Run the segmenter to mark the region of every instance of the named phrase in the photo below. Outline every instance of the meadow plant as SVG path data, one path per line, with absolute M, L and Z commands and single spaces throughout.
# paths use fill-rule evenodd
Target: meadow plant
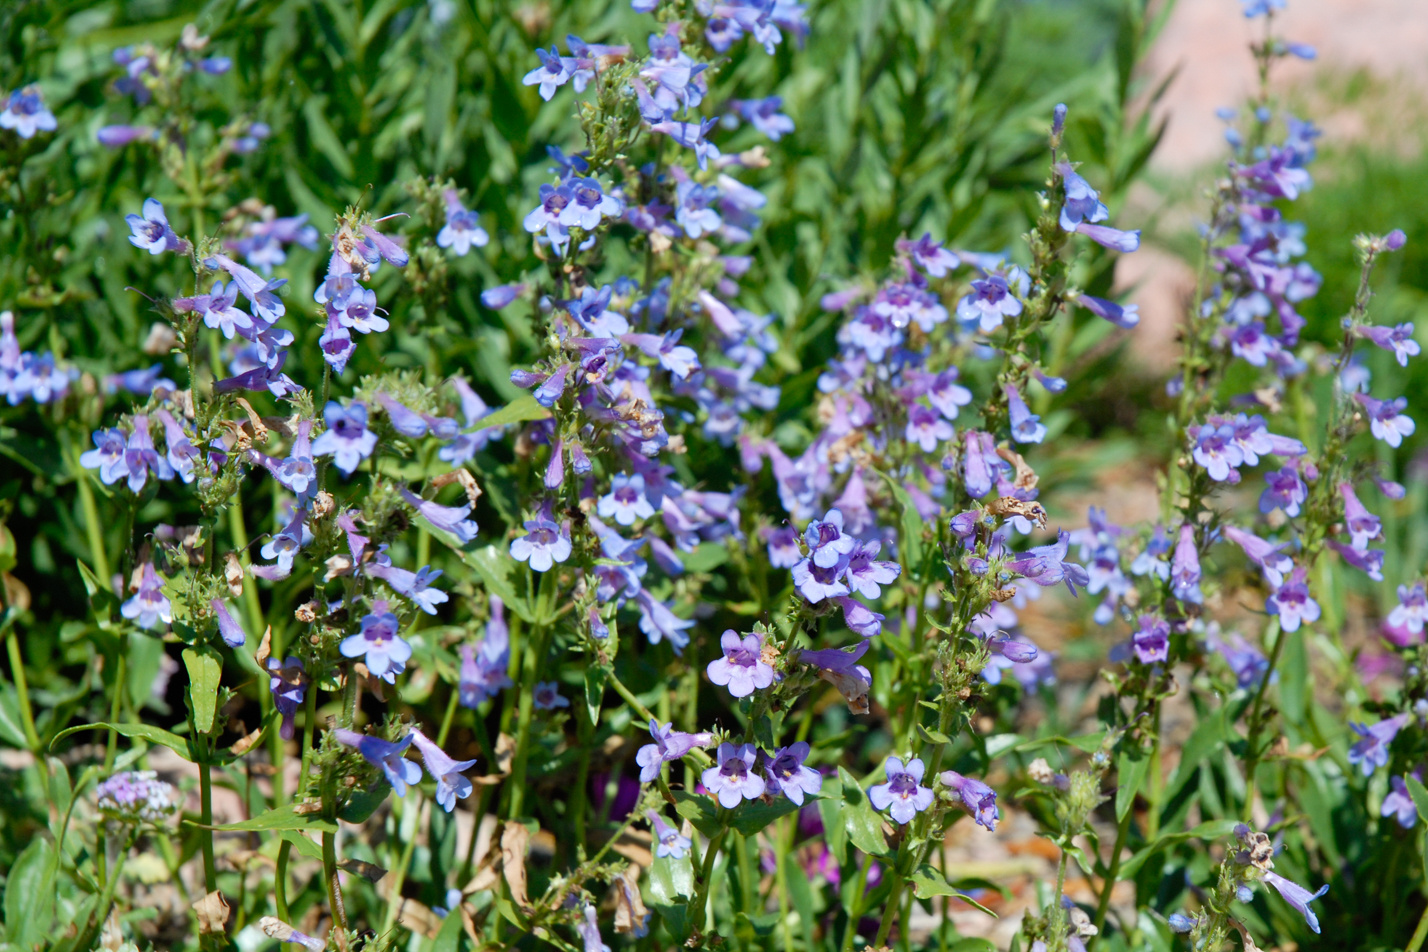
M 1411 397 L 1374 384 L 1363 354 L 1374 347 L 1402 366 L 1420 354 L 1412 325 L 1374 323 L 1373 271 L 1405 242 L 1401 231 L 1355 238 L 1363 275 L 1333 346 L 1305 338 L 1302 311 L 1321 286 L 1289 209 L 1310 184 L 1317 128 L 1276 110 L 1267 82 L 1278 59 L 1314 55 L 1276 32 L 1277 3 L 1245 4 L 1266 28 L 1254 50 L 1263 90 L 1244 112 L 1226 113 L 1231 155 L 1206 195 L 1198 278 L 1181 327 L 1177 368 L 1157 398 L 1155 514 L 1145 523 L 1118 514 L 1115 488 L 1084 516 L 1068 514 L 1069 484 L 1100 478 L 1063 437 L 1079 405 L 1063 397 L 1140 323 L 1136 305 L 1109 296 L 1109 268 L 1141 240 L 1074 149 L 1078 104 L 1045 105 L 1030 230 L 993 252 L 952 247 L 947 235 L 904 233 L 875 272 L 832 280 L 819 299 L 817 358 L 791 345 L 792 323 L 753 304 L 769 154 L 798 129 L 773 87 L 736 98 L 723 81 L 734 56 L 799 57 L 810 13 L 792 0 L 634 0 L 643 31 L 596 44 L 573 35 L 531 50 L 518 84 L 572 112 L 582 146 L 536 159 L 516 219 L 483 214 L 483 182 L 414 173 L 396 204 L 353 203 L 323 222 L 237 196 L 272 132 L 248 103 L 215 104 L 200 91 L 234 64 L 200 29 L 113 49 L 109 93 L 130 117 L 87 134 L 152 164 L 153 195 L 123 208 L 128 253 L 155 259 L 152 283 L 129 288 L 155 315 L 148 337 L 115 343 L 160 363 L 99 379 L 36 334 L 69 299 L 43 263 L 0 320 L 4 427 L 26 425 L 62 464 L 82 592 L 57 627 L 38 628 L 22 566 L 35 548 L 7 529 L 0 534 L 8 663 L 0 723 L 30 839 L 5 873 L 5 938 L 14 948 L 259 947 L 270 940 L 311 948 L 976 948 L 1011 894 L 948 845 L 1032 825 L 1055 857 L 1011 946 L 1035 951 L 1165 948 L 1312 942 L 1329 921 L 1340 943 L 1362 912 L 1338 896 L 1383 877 L 1381 941 L 1420 948 L 1426 932 L 1419 819 L 1428 696 L 1422 645 L 1428 594 L 1383 530 L 1406 492 L 1396 451 L 1415 435 Z M 1334 702 L 1315 698 L 1311 646 L 1336 686 L 1350 682 L 1347 577 L 1384 585 L 1386 561 L 1404 581 L 1381 629 L 1403 678 L 1370 700 L 1358 685 Z M 474 279 L 456 263 L 520 241 L 534 249 L 525 270 L 480 272 L 484 315 L 525 345 L 472 367 L 444 359 L 439 315 Z M 19 86 L 0 115 L 12 192 L 43 172 L 58 124 L 38 86 Z M 1094 716 L 1076 714 L 1038 630 L 1090 626 L 1116 641 L 1092 682 Z M 25 629 L 57 632 L 66 665 L 94 646 L 72 690 L 31 689 Z M 1196 721 L 1187 737 L 1169 727 L 1188 708 Z M 145 902 L 164 883 L 178 903 Z

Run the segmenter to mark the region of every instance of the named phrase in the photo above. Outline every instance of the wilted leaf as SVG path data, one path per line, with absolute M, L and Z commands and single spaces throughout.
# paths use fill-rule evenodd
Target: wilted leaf
M 521 909 L 529 908 L 524 861 L 530 837 L 529 831 L 521 824 L 508 821 L 502 832 L 501 849 L 502 874 L 510 891 L 512 898 Z
M 225 933 L 226 922 L 229 914 L 229 906 L 220 892 L 212 891 L 191 906 L 197 915 L 200 934 L 210 934 L 221 935 Z

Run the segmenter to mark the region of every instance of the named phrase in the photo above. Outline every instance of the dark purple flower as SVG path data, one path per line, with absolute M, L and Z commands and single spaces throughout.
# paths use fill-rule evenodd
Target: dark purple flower
M 1260 496 L 1259 507 L 1260 511 L 1267 514 L 1277 508 L 1281 509 L 1286 516 L 1293 517 L 1299 515 L 1302 505 L 1307 499 L 1307 487 L 1295 468 L 1287 466 L 1277 471 L 1266 472 L 1264 477 L 1268 486 Z
M 1226 525 L 1223 532 L 1227 539 L 1239 546 L 1250 560 L 1260 567 L 1266 580 L 1271 587 L 1278 588 L 1283 584 L 1284 575 L 1293 570 L 1293 560 L 1281 551 L 1286 543 L 1273 544 L 1262 539 L 1256 535 L 1232 525 Z
M 1073 596 L 1078 595 L 1076 585 L 1086 586 L 1090 577 L 1082 566 L 1065 561 L 1069 546 L 1069 533 L 1059 529 L 1057 542 L 1052 545 L 1035 547 L 1005 564 L 1006 570 L 1044 587 L 1052 587 L 1064 581 Z
M 744 799 L 755 800 L 764 794 L 766 783 L 754 770 L 757 753 L 753 744 L 734 745 L 726 742 L 719 745 L 717 757 L 718 764 L 703 771 L 701 778 L 704 787 L 717 798 L 720 804 L 727 809 L 737 807 Z
M 57 121 L 53 114 L 44 104 L 40 88 L 36 85 L 29 85 L 13 91 L 5 101 L 5 109 L 0 112 L 0 128 L 12 129 L 23 139 L 30 139 L 39 131 L 54 131 L 57 127 Z
M 240 624 L 235 620 L 222 600 L 216 598 L 211 600 L 210 604 L 215 614 L 220 636 L 229 647 L 236 648 L 243 646 L 246 640 L 246 635 Z
M 781 793 L 794 803 L 802 806 L 805 798 L 821 791 L 822 777 L 819 772 L 803 765 L 811 750 L 809 743 L 799 741 L 766 755 L 765 773 L 768 792 L 774 795 Z
M 280 663 L 276 657 L 269 657 L 266 663 L 270 676 L 270 688 L 275 708 L 281 716 L 280 735 L 284 740 L 291 740 L 295 733 L 295 714 L 304 701 L 309 679 L 299 658 L 290 656 Z
M 570 706 L 569 700 L 559 694 L 559 683 L 554 681 L 548 682 L 537 682 L 533 690 L 533 701 L 535 708 L 543 710 L 551 710 Z

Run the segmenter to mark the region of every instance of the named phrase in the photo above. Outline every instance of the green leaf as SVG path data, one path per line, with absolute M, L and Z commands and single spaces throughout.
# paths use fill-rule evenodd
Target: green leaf
M 928 729 L 919 723 L 916 726 L 917 731 L 924 741 L 934 744 L 947 744 L 952 741 L 948 736 L 938 731 Z
M 29 949 L 48 934 L 55 895 L 54 880 L 57 869 L 57 857 L 52 842 L 46 838 L 36 836 L 20 854 L 8 872 L 3 905 L 5 916 L 6 937 L 11 945 L 20 949 Z
M 592 725 L 598 726 L 606 680 L 609 673 L 609 667 L 593 664 L 586 667 L 584 675 L 584 691 L 588 714 Z M 612 630 L 612 642 L 614 633 Z
M 1131 808 L 1148 771 L 1150 759 L 1140 751 L 1122 752 L 1118 759 L 1118 786 L 1115 796 L 1115 811 L 1118 820 L 1124 818 Z
M 799 807 L 786 797 L 777 797 L 772 804 L 767 804 L 762 801 L 746 801 L 735 810 L 730 825 L 734 829 L 747 837 L 763 830 L 777 819 L 797 811 Z
M 204 644 L 197 648 L 187 648 L 183 650 L 182 657 L 190 679 L 189 693 L 196 731 L 207 734 L 213 731 L 216 712 L 218 692 L 221 683 L 222 661 L 215 649 Z
M 336 832 L 337 828 L 336 824 L 315 814 L 296 814 L 293 804 L 286 804 L 244 821 L 233 823 L 209 826 L 185 820 L 190 825 L 218 831 L 230 831 L 251 832 L 312 830 L 320 832 Z
M 527 392 L 502 408 L 478 420 L 475 428 L 480 429 L 529 421 L 546 419 L 551 416 L 551 411 L 540 405 L 532 395 Z
M 919 898 L 927 899 L 939 896 L 949 896 L 966 902 L 993 917 L 998 918 L 996 913 L 950 885 L 942 874 L 929 864 L 924 863 L 912 875 L 910 879 L 915 895 Z
M 865 793 L 854 777 L 844 768 L 839 767 L 839 773 L 845 806 L 844 821 L 848 836 L 853 845 L 866 854 L 874 856 L 885 856 L 889 852 L 882 828 L 883 824 L 882 818 L 873 808 Z
M 87 730 L 114 730 L 126 737 L 137 738 L 169 748 L 189 762 L 197 763 L 198 759 L 195 755 L 188 739 L 154 726 L 141 724 L 125 724 L 113 725 L 103 722 L 96 722 L 72 727 L 60 732 L 50 744 L 51 751 L 59 741 L 77 732 Z
M 18 749 L 27 749 L 29 745 L 25 735 L 17 691 L 7 682 L 0 680 L 0 741 L 7 746 Z
M 1135 874 L 1151 857 L 1169 847 L 1191 839 L 1217 839 L 1227 836 L 1232 832 L 1238 821 L 1230 818 L 1203 823 L 1189 830 L 1160 835 L 1156 840 L 1140 849 L 1120 866 L 1119 877 L 1123 880 L 1133 879 Z
M 384 781 L 372 789 L 362 791 L 351 796 L 342 808 L 338 810 L 338 817 L 347 822 L 357 824 L 365 822 L 387 798 L 391 787 Z
M 997 945 L 988 939 L 977 937 L 968 937 L 959 940 L 948 947 L 950 952 L 997 952 Z
M 463 917 L 458 914 L 451 914 L 446 917 L 440 929 L 431 944 L 431 952 L 458 952 L 464 932 Z
M 322 851 L 320 845 L 303 835 L 299 830 L 281 829 L 277 831 L 280 839 L 291 844 L 301 856 L 320 862 L 322 861 Z M 315 826 L 311 829 L 320 829 Z
M 925 523 L 911 496 L 901 484 L 888 474 L 879 472 L 888 485 L 901 510 L 901 536 L 899 540 L 904 556 L 901 560 L 905 566 L 920 566 L 922 559 L 922 537 Z
M 694 551 L 682 557 L 684 567 L 687 572 L 696 573 L 708 572 L 726 563 L 729 559 L 728 547 L 724 544 L 716 542 L 705 542 L 696 547 Z
M 657 903 L 668 905 L 677 905 L 683 900 L 691 899 L 694 894 L 694 882 L 693 863 L 688 853 L 683 858 L 655 857 L 651 867 L 650 889 L 653 900 Z
M 1421 819 L 1428 823 L 1428 790 L 1422 782 L 1412 776 L 1405 777 L 1407 787 Z
M 516 562 L 504 551 L 492 545 L 472 552 L 456 549 L 463 562 L 477 573 L 489 593 L 500 597 L 508 609 L 528 623 L 533 623 L 535 619 L 533 612 L 525 600 L 517 595 L 515 586 L 510 577 L 511 572 L 516 568 Z
M 689 820 L 702 835 L 711 838 L 718 834 L 721 827 L 710 798 L 695 795 L 686 791 L 674 791 L 676 802 L 676 812 L 682 817 Z

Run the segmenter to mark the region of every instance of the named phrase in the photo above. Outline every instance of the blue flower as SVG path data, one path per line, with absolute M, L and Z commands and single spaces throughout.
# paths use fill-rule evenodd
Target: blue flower
M 641 767 L 640 782 L 651 783 L 659 774 L 661 766 L 665 763 L 679 760 L 695 748 L 708 747 L 713 741 L 713 735 L 707 732 L 687 733 L 674 730 L 672 723 L 663 725 L 652 719 L 649 723 L 649 731 L 654 743 L 642 746 L 636 753 L 636 763 Z
M 379 611 L 362 617 L 360 631 L 347 637 L 341 642 L 340 651 L 345 657 L 352 658 L 362 657 L 371 674 L 390 683 L 395 683 L 395 677 L 405 669 L 405 663 L 411 658 L 412 650 L 410 644 L 398 634 L 399 622 L 396 615 L 385 610 L 385 602 L 380 602 L 375 606 Z
M 444 194 L 446 205 L 446 221 L 436 240 L 439 247 L 453 249 L 458 256 L 465 256 L 473 246 L 482 248 L 489 243 L 489 236 L 480 225 L 478 213 L 466 209 L 455 190 L 447 190 Z
M 575 62 L 572 58 L 561 57 L 553 45 L 549 52 L 538 47 L 535 51 L 541 65 L 530 71 L 522 78 L 523 85 L 539 85 L 539 93 L 542 99 L 548 101 L 552 99 L 557 88 L 569 81 L 574 75 Z
M 727 686 L 732 696 L 736 698 L 748 697 L 757 689 L 769 688 L 775 678 L 774 669 L 762 659 L 763 639 L 759 633 L 752 633 L 742 637 L 734 630 L 726 630 L 721 637 L 721 656 L 708 664 L 706 670 L 711 682 L 717 685 Z
M 436 800 L 449 814 L 454 810 L 455 800 L 469 797 L 473 789 L 473 783 L 461 773 L 475 765 L 476 760 L 457 761 L 450 757 L 418 729 L 413 729 L 409 737 L 417 746 L 428 772 L 436 782 Z
M 672 612 L 668 606 L 656 599 L 645 588 L 640 588 L 635 598 L 636 606 L 641 614 L 639 626 L 652 645 L 664 640 L 669 641 L 676 655 L 680 654 L 689 641 L 689 637 L 685 632 L 696 623 L 692 620 L 681 619 Z
M 421 767 L 413 761 L 407 760 L 402 756 L 414 740 L 410 733 L 399 742 L 393 743 L 371 736 L 344 729 L 335 729 L 332 734 L 340 743 L 355 748 L 367 762 L 381 769 L 397 796 L 404 797 L 408 785 L 415 785 L 421 781 Z
M 1023 309 L 1022 303 L 1014 294 L 1007 278 L 998 273 L 971 282 L 971 292 L 960 300 L 957 307 L 957 318 L 966 324 L 979 326 L 983 333 L 990 333 L 1002 325 L 1004 318 L 1020 315 Z
M 1306 569 L 1302 566 L 1294 569 L 1289 578 L 1266 599 L 1266 613 L 1279 616 L 1281 628 L 1287 632 L 1295 631 L 1306 621 L 1311 623 L 1319 619 L 1321 612 L 1320 606 L 1310 595 L 1306 580 Z
M 1329 885 L 1325 884 L 1318 890 L 1312 893 L 1307 889 L 1271 871 L 1266 871 L 1263 879 L 1276 889 L 1284 900 L 1304 916 L 1306 923 L 1315 934 L 1320 934 L 1320 927 L 1316 914 L 1307 904 L 1329 892 Z
M 510 555 L 518 561 L 528 562 L 532 570 L 539 572 L 549 571 L 555 563 L 564 563 L 573 551 L 568 521 L 557 524 L 554 520 L 547 504 L 537 515 L 535 519 L 524 521 L 526 535 L 516 538 L 510 545 Z
M 133 233 L 129 240 L 134 246 L 147 250 L 153 256 L 169 251 L 180 252 L 187 250 L 187 242 L 179 238 L 170 226 L 161 203 L 153 198 L 148 198 L 143 202 L 142 215 L 130 214 L 125 217 Z
M 135 594 L 121 605 L 121 615 L 145 630 L 159 630 L 172 622 L 172 612 L 170 600 L 164 595 L 162 589 L 165 581 L 156 571 L 152 562 L 146 562 L 140 567 L 138 588 Z
M 914 757 L 905 764 L 899 757 L 888 756 L 885 766 L 886 783 L 872 786 L 868 791 L 868 799 L 878 811 L 889 810 L 891 816 L 899 825 L 905 825 L 912 820 L 916 813 L 925 810 L 933 804 L 934 794 L 930 788 L 920 785 L 926 768 L 920 759 Z
M 472 541 L 477 536 L 478 526 L 474 521 L 468 518 L 472 510 L 471 504 L 457 507 L 447 507 L 419 497 L 402 487 L 400 492 L 404 500 L 416 509 L 419 515 L 438 530 L 451 533 L 464 545 Z M 568 557 L 568 541 L 566 554 Z M 563 561 L 564 557 L 556 560 Z
M 1051 545 L 1035 547 L 1005 564 L 1006 570 L 1021 576 L 1043 587 L 1052 587 L 1064 581 L 1073 595 L 1077 594 L 1076 585 L 1086 586 L 1090 579 L 1083 566 L 1065 561 L 1069 546 L 1069 533 L 1059 529 L 1057 542 Z
M 246 640 L 246 635 L 240 624 L 233 618 L 224 601 L 216 598 L 211 600 L 210 604 L 216 616 L 219 634 L 227 645 L 234 648 L 242 647 Z
M 0 128 L 12 129 L 23 139 L 30 139 L 39 131 L 54 131 L 57 127 L 56 118 L 44 105 L 40 88 L 35 85 L 30 85 L 12 92 L 6 101 L 5 109 L 0 114 Z
M 1000 817 L 996 793 L 982 781 L 964 776 L 954 771 L 949 770 L 938 775 L 943 784 L 955 792 L 977 824 L 984 826 L 989 831 L 995 831 L 996 824 Z
M 1060 227 L 1066 232 L 1075 232 L 1083 222 L 1094 223 L 1106 220 L 1109 216 L 1108 208 L 1100 201 L 1098 192 L 1066 162 L 1056 164 L 1056 172 L 1062 176 L 1065 200 L 1059 216 Z
M 652 825 L 653 838 L 656 844 L 656 856 L 661 858 L 682 859 L 689 851 L 692 845 L 691 840 L 680 834 L 678 830 L 668 824 L 661 815 L 650 809 L 646 814 Z
M 794 803 L 802 807 L 806 796 L 811 796 L 821 791 L 822 777 L 820 773 L 804 764 L 811 751 L 809 743 L 799 741 L 766 755 L 765 774 L 768 792 L 775 795 L 781 793 Z
M 1378 401 L 1362 393 L 1356 393 L 1352 396 L 1368 412 L 1371 431 L 1376 438 L 1395 448 L 1400 446 L 1404 437 L 1412 435 L 1416 428 L 1415 422 L 1402 411 L 1407 407 L 1407 397 L 1400 397 L 1394 400 Z
M 1019 443 L 1040 443 L 1046 436 L 1046 427 L 1041 423 L 1038 415 L 1032 414 L 1015 386 L 1007 385 L 1004 390 L 1008 403 L 1009 419 L 1012 437 Z
M 1389 747 L 1399 732 L 1409 719 L 1409 714 L 1403 713 L 1391 718 L 1384 719 L 1373 725 L 1367 726 L 1360 723 L 1351 722 L 1350 727 L 1362 738 L 1349 747 L 1348 760 L 1351 765 L 1358 765 L 1364 777 L 1370 777 L 1376 768 L 1387 766 L 1389 759 Z
M 366 406 L 359 402 L 345 408 L 335 401 L 329 401 L 324 408 L 324 417 L 327 428 L 310 446 L 314 457 L 334 456 L 334 465 L 349 477 L 365 458 L 371 455 L 377 443 L 377 436 L 367 429 L 368 414 Z
M 491 614 L 482 641 L 474 648 L 468 644 L 462 646 L 461 653 L 463 659 L 458 680 L 459 700 L 463 706 L 474 709 L 482 702 L 513 684 L 507 675 L 509 664 L 509 631 L 505 620 L 503 602 L 493 595 L 490 599 Z
M 764 794 L 767 782 L 754 771 L 757 752 L 753 744 L 736 745 L 729 743 L 720 743 L 717 754 L 718 763 L 703 771 L 701 778 L 704 787 L 727 809 L 735 808 L 744 800 L 756 800 Z
M 1394 776 L 1390 778 L 1391 791 L 1384 797 L 1379 814 L 1384 817 L 1394 816 L 1401 827 L 1407 829 L 1415 826 L 1418 815 L 1416 806 L 1410 794 L 1404 776 Z M 1415 772 L 1412 777 L 1421 782 L 1420 772 Z
M 266 664 L 270 675 L 270 692 L 273 697 L 274 706 L 281 716 L 280 735 L 285 741 L 293 739 L 295 732 L 295 715 L 305 698 L 308 680 L 302 661 L 293 655 L 280 662 L 276 657 L 269 657 Z

